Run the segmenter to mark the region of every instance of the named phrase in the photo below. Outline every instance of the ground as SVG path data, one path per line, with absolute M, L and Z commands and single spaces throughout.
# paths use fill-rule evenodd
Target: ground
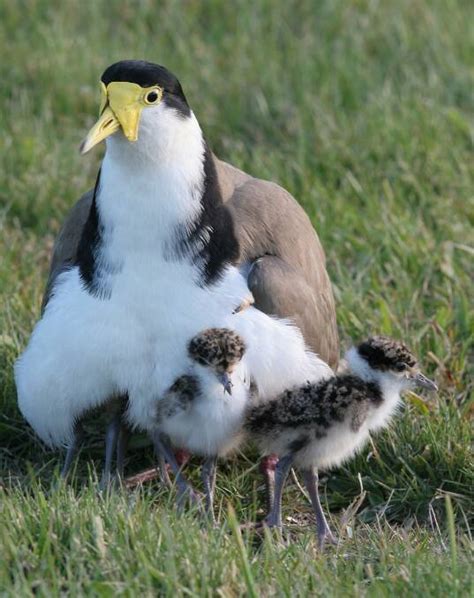
M 472 522 L 473 518 L 472 399 L 473 284 L 473 70 L 472 2 L 451 0 L 347 0 L 159 2 L 147 1 L 4 0 L 0 8 L 1 101 L 0 122 L 0 221 L 2 245 L 0 267 L 0 496 L 0 593 L 7 595 L 137 595 L 369 595 L 467 596 L 472 589 Z M 82 454 L 74 485 L 55 489 L 58 455 L 41 446 L 17 410 L 11 367 L 37 321 L 53 239 L 70 205 L 93 184 L 102 151 L 81 158 L 77 146 L 98 112 L 100 73 L 109 63 L 124 58 L 143 58 L 164 64 L 179 76 L 188 98 L 216 154 L 259 177 L 275 180 L 291 191 L 311 217 L 325 247 L 336 297 L 342 345 L 376 332 L 403 338 L 419 356 L 426 373 L 437 380 L 441 390 L 434 399 L 407 397 L 406 406 L 390 430 L 381 433 L 355 461 L 322 476 L 323 503 L 342 542 L 322 555 L 317 554 L 308 502 L 295 482 L 287 488 L 284 504 L 288 533 L 259 535 L 238 525 L 262 517 L 263 496 L 254 453 L 241 454 L 221 466 L 217 482 L 218 527 L 212 529 L 191 512 L 177 518 L 169 494 L 156 483 L 132 491 L 98 494 L 94 480 L 102 449 L 98 431 L 91 430 L 93 443 Z M 136 437 L 127 468 L 132 474 L 153 459 L 145 439 Z

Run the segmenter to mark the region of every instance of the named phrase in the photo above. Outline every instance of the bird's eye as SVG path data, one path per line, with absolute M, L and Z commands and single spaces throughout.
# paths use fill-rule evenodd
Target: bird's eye
M 150 105 L 155 104 L 158 102 L 161 96 L 158 90 L 153 90 L 149 92 L 148 92 L 145 97 L 145 102 Z
M 407 368 L 406 364 L 402 363 L 398 363 L 397 365 L 396 363 L 395 369 L 400 372 L 405 371 Z

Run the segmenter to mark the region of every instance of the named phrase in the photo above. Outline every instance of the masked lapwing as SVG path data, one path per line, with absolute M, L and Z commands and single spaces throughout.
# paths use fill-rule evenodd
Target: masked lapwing
M 164 67 L 141 61 L 123 61 L 108 67 L 101 78 L 101 115 L 81 146 L 84 153 L 105 139 L 107 148 L 94 190 L 83 196 L 70 212 L 56 242 L 43 305 L 43 313 L 24 352 L 15 366 L 20 409 L 42 439 L 52 445 L 72 445 L 76 423 L 87 411 L 116 397 L 128 397 L 127 417 L 131 425 L 148 428 L 153 420 L 153 398 L 165 391 L 184 368 L 187 338 L 208 327 L 229 325 L 228 318 L 233 316 L 248 347 L 247 355 L 252 376 L 264 396 L 297 383 L 327 375 L 326 361 L 333 368 L 337 365 L 338 343 L 334 303 L 322 248 L 308 217 L 290 194 L 274 183 L 258 180 L 217 159 L 210 150 L 178 80 Z M 274 360 L 261 358 L 259 343 L 263 343 Z M 256 306 L 237 313 L 239 306 L 251 303 L 250 292 Z M 308 347 L 322 359 L 313 358 Z M 270 347 L 273 338 L 281 345 Z

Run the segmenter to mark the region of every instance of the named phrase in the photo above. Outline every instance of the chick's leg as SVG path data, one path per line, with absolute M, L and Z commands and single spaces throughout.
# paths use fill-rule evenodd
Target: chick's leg
M 279 460 L 275 470 L 275 488 L 273 506 L 271 510 L 265 519 L 264 524 L 270 527 L 282 527 L 281 510 L 281 502 L 284 485 L 292 465 L 294 459 L 292 454 L 289 454 Z
M 175 455 L 167 439 L 163 435 L 157 432 L 152 436 L 156 454 L 161 456 L 169 465 L 174 475 L 178 493 L 177 503 L 178 509 L 181 509 L 186 498 L 190 499 L 192 503 L 198 503 L 198 496 L 186 478 L 182 473 L 181 468 L 176 460 Z
M 312 505 L 316 517 L 318 544 L 319 548 L 323 549 L 325 541 L 328 541 L 332 543 L 336 542 L 335 538 L 330 529 L 323 511 L 320 501 L 318 487 L 318 473 L 313 469 L 309 469 L 302 472 L 304 481 L 309 494 Z
M 153 438 L 155 456 L 157 460 L 158 464 L 157 471 L 158 469 L 160 479 L 163 484 L 169 488 L 173 487 L 172 486 L 172 482 L 168 470 L 168 465 L 163 454 L 163 451 L 161 447 L 161 443 L 159 443 Z
M 215 519 L 213 509 L 213 503 L 215 487 L 217 463 L 217 457 L 213 456 L 207 458 L 204 463 L 202 469 L 202 477 L 205 494 L 205 504 L 206 512 L 210 517 L 212 522 L 215 522 Z
M 266 508 L 267 514 L 270 513 L 273 508 L 274 503 L 275 483 L 275 472 L 278 461 L 278 456 L 272 454 L 262 458 L 260 462 L 260 470 L 264 477 Z

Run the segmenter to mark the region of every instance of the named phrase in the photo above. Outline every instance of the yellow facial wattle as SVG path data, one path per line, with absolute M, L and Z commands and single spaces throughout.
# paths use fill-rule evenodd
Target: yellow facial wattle
M 133 142 L 137 140 L 141 112 L 145 107 L 159 104 L 162 99 L 163 89 L 156 85 L 145 88 L 130 82 L 113 82 L 107 86 L 101 81 L 101 92 L 100 115 L 98 120 L 88 133 L 81 145 L 80 152 L 84 154 L 106 138 L 120 129 L 128 140 Z

